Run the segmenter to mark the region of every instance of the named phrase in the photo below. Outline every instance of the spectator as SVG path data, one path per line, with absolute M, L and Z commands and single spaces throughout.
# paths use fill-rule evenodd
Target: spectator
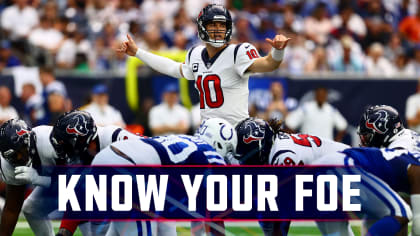
M 382 0 L 371 0 L 367 1 L 365 6 L 363 6 L 362 16 L 364 17 L 367 28 L 368 29 L 367 34 L 362 43 L 363 48 L 366 49 L 374 42 L 379 42 L 383 44 L 386 44 L 390 37 L 392 30 L 392 19 L 390 19 L 389 15 L 383 7 L 381 1 Z
M 420 45 L 418 45 L 414 47 L 414 56 L 413 60 L 410 61 L 407 66 L 412 68 L 413 71 L 414 69 L 415 74 L 418 75 L 420 74 Z
M 407 17 L 403 19 L 399 26 L 399 30 L 406 39 L 414 43 L 420 43 L 420 8 L 418 8 L 417 11 L 416 15 L 411 16 L 407 16 Z
M 92 102 L 83 109 L 90 113 L 98 126 L 116 125 L 125 128 L 125 123 L 120 112 L 109 104 L 109 100 L 108 89 L 105 85 L 100 84 L 95 86 L 92 90 Z
M 309 61 L 305 66 L 305 72 L 326 72 L 330 71 L 330 69 L 328 63 L 326 52 L 324 48 L 322 47 L 318 47 L 313 51 L 311 59 Z
M 290 36 L 295 40 L 291 40 L 288 48 L 285 52 L 285 57 L 282 64 L 281 65 L 282 67 L 286 67 L 289 73 L 294 74 L 302 74 L 305 69 L 305 65 L 310 62 L 309 61 L 311 57 L 311 55 L 309 51 L 305 46 L 305 38 L 301 35 L 298 34 L 294 36 Z
M 311 16 L 307 17 L 304 22 L 305 32 L 308 38 L 312 40 L 319 45 L 326 45 L 328 38 L 328 34 L 332 31 L 333 27 L 332 21 L 328 16 L 327 9 L 325 3 L 319 2 L 313 11 Z
M 93 1 L 88 1 L 88 5 L 86 6 L 85 13 L 88 19 L 89 27 L 91 32 L 95 35 L 101 33 L 106 23 L 115 22 L 116 22 L 115 7 L 112 1 L 111 3 L 106 0 L 91 0 Z
M 341 141 L 343 139 L 347 126 L 347 122 L 340 112 L 330 104 L 327 102 L 328 96 L 328 92 L 326 88 L 320 87 L 315 90 L 315 101 L 311 101 L 304 104 L 296 110 L 290 113 L 286 120 L 286 125 L 293 130 L 300 128 L 300 132 L 316 135 L 325 138 L 337 141 Z M 337 130 L 337 135 L 333 137 L 335 127 Z
M 21 65 L 21 61 L 12 53 L 11 46 L 9 41 L 3 40 L 0 45 L 0 71 L 2 71 L 4 67 L 5 68 Z
M 387 45 L 385 46 L 384 51 L 384 56 L 391 61 L 395 61 L 397 56 L 404 53 L 404 49 L 402 45 L 401 38 L 401 36 L 397 33 L 393 33 L 395 34 L 392 34 L 390 39 Z
M 190 126 L 190 116 L 189 111 L 178 103 L 178 89 L 176 84 L 168 84 L 164 89 L 162 97 L 162 103 L 153 107 L 150 111 L 149 116 L 149 125 L 152 132 L 153 136 L 173 134 L 185 134 L 188 130 Z
M 23 102 L 24 106 L 24 120 L 29 124 L 33 126 L 38 123 L 38 119 L 39 120 L 45 115 L 45 111 L 43 108 L 43 101 L 42 96 L 36 93 L 36 89 L 34 84 L 30 83 L 27 83 L 22 86 L 21 101 Z
M 122 0 L 117 3 L 119 3 L 117 9 L 115 13 L 116 17 L 116 23 L 117 25 L 121 25 L 123 23 L 135 22 L 139 22 L 140 21 L 142 16 L 140 14 L 139 8 L 137 4 L 134 0 Z
M 53 92 L 48 94 L 47 102 L 48 106 L 49 115 L 49 125 L 54 125 L 60 116 L 67 111 L 71 109 L 67 110 L 66 107 L 66 98 L 61 93 L 54 91 Z
M 44 116 L 39 118 L 37 125 L 42 125 L 51 124 L 52 113 L 49 109 L 50 104 L 49 103 L 49 95 L 53 93 L 59 94 L 66 99 L 64 103 L 66 111 L 70 110 L 72 106 L 71 101 L 67 96 L 67 91 L 63 83 L 59 81 L 57 81 L 54 75 L 52 68 L 48 67 L 41 67 L 40 70 L 40 80 L 43 86 L 42 98 L 43 102 L 43 106 L 45 111 Z
M 365 66 L 367 74 L 373 76 L 382 76 L 389 77 L 395 74 L 395 70 L 393 65 L 391 63 L 387 58 L 383 57 L 383 48 L 381 44 L 379 43 L 374 43 L 369 49 L 369 53 L 365 61 Z
M 342 38 L 340 37 L 346 34 L 349 34 L 359 40 L 364 38 L 366 34 L 367 29 L 365 23 L 361 17 L 353 11 L 353 6 L 345 1 L 340 5 L 340 10 L 339 14 L 334 16 L 332 19 L 332 23 L 334 27 L 333 33 L 336 38 Z
M 269 119 L 274 119 L 283 120 L 289 111 L 293 110 L 297 107 L 297 103 L 296 99 L 288 97 L 285 95 L 282 82 L 277 81 L 273 81 L 270 85 L 270 89 L 254 89 L 250 91 L 249 99 L 250 109 L 250 116 L 253 117 L 253 116 L 268 120 Z
M 264 117 L 266 120 L 273 119 L 280 120 L 284 120 L 287 115 L 288 115 L 289 111 L 296 107 L 296 102 L 294 99 L 288 98 L 285 97 L 284 92 L 283 85 L 279 82 L 274 81 L 276 82 L 272 82 L 270 86 L 270 90 L 271 100 L 265 112 Z
M 414 65 L 413 63 L 409 63 L 409 59 L 406 55 L 405 53 L 399 53 L 401 54 L 397 55 L 394 62 L 395 66 L 395 73 L 396 75 L 409 76 L 414 77 L 415 75 L 415 70 Z
M 331 61 L 333 71 L 344 72 L 362 72 L 363 70 L 363 59 L 358 52 L 354 52 L 354 46 L 355 42 L 353 40 L 350 36 L 343 36 L 340 41 L 342 43 L 340 44 L 342 51 L 342 55 L 337 56 L 334 60 L 334 56 L 332 63 Z
M 55 53 L 58 49 L 63 39 L 63 37 L 62 33 L 54 28 L 51 21 L 48 20 L 46 16 L 41 17 L 41 18 L 39 27 L 35 29 L 30 33 L 29 38 L 29 42 L 33 45 L 50 51 L 51 52 Z
M 8 87 L 4 86 L 0 86 L 0 124 L 1 124 L 10 119 L 14 118 L 18 118 L 18 114 L 14 107 L 10 105 L 11 99 L 11 93 Z
M 67 97 L 67 91 L 63 83 L 59 81 L 57 81 L 54 75 L 53 69 L 49 67 L 44 67 L 40 68 L 40 80 L 43 86 L 43 92 L 46 99 L 47 95 L 53 92 L 56 92 L 61 94 L 65 97 Z
M 420 133 L 420 81 L 419 79 L 417 86 L 417 93 L 412 95 L 408 97 L 406 104 L 406 115 L 407 123 L 409 128 L 414 130 L 419 133 Z
M 16 40 L 22 38 L 26 38 L 34 26 L 38 25 L 38 14 L 36 10 L 28 4 L 28 0 L 15 0 L 13 5 L 8 7 L 2 12 L 1 19 L 1 23 L 2 29 L 6 31 L 6 32 L 12 40 Z

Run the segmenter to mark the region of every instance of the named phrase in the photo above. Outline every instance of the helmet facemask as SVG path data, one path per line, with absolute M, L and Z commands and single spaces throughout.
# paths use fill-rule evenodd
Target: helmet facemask
M 217 48 L 221 47 L 230 41 L 232 34 L 232 20 L 230 14 L 223 6 L 214 5 L 210 5 L 203 9 L 197 19 L 198 33 L 199 38 L 203 41 L 210 44 L 212 46 Z M 208 25 L 212 23 L 216 23 L 217 22 L 223 22 L 225 25 L 225 31 L 215 30 L 208 30 Z M 217 39 L 210 37 L 217 34 L 221 34 L 223 35 L 222 39 Z

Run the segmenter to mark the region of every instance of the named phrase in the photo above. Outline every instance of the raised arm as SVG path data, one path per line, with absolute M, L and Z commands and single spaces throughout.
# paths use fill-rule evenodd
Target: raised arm
M 159 56 L 142 49 L 138 48 L 131 36 L 127 35 L 128 40 L 123 42 L 120 47 L 120 48 L 116 50 L 117 52 L 124 53 L 130 56 L 134 56 L 141 60 L 146 64 L 155 70 L 163 74 L 176 78 L 180 78 L 184 77 L 182 71 L 182 63 L 176 62 L 172 60 L 165 57 Z
M 269 72 L 273 71 L 279 67 L 283 59 L 284 54 L 284 50 L 290 38 L 287 37 L 283 35 L 276 35 L 273 40 L 266 38 L 266 42 L 267 42 L 272 46 L 272 50 L 271 51 L 267 56 L 256 59 L 253 63 L 248 69 L 247 72 L 256 73 Z

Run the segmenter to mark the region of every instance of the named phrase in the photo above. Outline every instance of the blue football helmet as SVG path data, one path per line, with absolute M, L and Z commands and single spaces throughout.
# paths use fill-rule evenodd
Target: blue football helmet
M 371 106 L 366 109 L 361 118 L 357 130 L 361 142 L 360 146 L 371 147 L 387 147 L 389 144 L 389 140 L 396 134 L 404 128 L 402 121 L 397 110 L 391 106 L 385 105 L 378 105 L 374 106 Z
M 91 141 L 94 141 L 97 137 L 97 127 L 91 115 L 87 111 L 75 110 L 68 112 L 59 117 L 51 132 L 50 139 L 52 146 L 53 146 L 60 161 L 64 161 L 64 163 L 74 163 L 77 158 L 81 158 L 86 152 Z M 82 159 L 82 164 L 89 164 L 90 158 L 86 162 Z
M 235 158 L 239 160 L 241 164 L 252 165 L 256 165 L 267 164 L 268 159 L 271 148 L 275 137 L 275 133 L 268 123 L 261 119 L 251 118 L 247 118 L 237 124 L 235 128 L 238 138 L 238 142 L 235 154 Z
M 210 44 L 215 47 L 220 47 L 229 42 L 232 36 L 232 19 L 230 14 L 228 10 L 223 6 L 214 4 L 211 4 L 202 9 L 197 18 L 198 34 L 199 38 L 203 41 Z M 225 36 L 223 40 L 219 40 L 211 39 L 209 32 L 206 28 L 207 24 L 214 21 L 225 22 L 226 28 Z
M 3 123 L 0 127 L 0 152 L 4 159 L 8 161 L 13 167 L 20 166 L 30 166 L 32 160 L 32 156 L 36 153 L 35 134 L 27 124 L 22 120 L 16 119 L 12 119 Z

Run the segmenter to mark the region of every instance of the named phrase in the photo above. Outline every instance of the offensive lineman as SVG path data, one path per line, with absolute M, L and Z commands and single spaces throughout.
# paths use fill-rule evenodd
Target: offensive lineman
M 236 155 L 240 160 L 250 164 L 269 164 L 290 165 L 301 164 L 310 165 L 322 164 L 360 166 L 364 169 L 358 168 L 357 173 L 362 176 L 361 193 L 361 197 L 358 201 L 362 204 L 362 214 L 380 219 L 369 229 L 369 235 L 392 235 L 400 230 L 411 219 L 411 211 L 408 205 L 394 192 L 400 190 L 411 191 L 411 194 L 418 192 L 418 177 L 419 166 L 412 167 L 413 163 L 418 163 L 411 154 L 395 152 L 390 150 L 364 149 L 347 148 L 348 146 L 319 138 L 315 136 L 296 134 L 285 134 L 279 131 L 276 125 L 272 127 L 262 120 L 247 119 L 239 123 L 236 127 L 238 138 L 238 143 Z M 323 235 L 354 235 L 346 222 L 316 222 Z M 329 142 L 329 149 L 322 151 L 321 146 Z M 254 155 L 244 156 L 245 152 L 253 152 Z M 313 149 L 305 152 L 302 147 Z M 410 166 L 413 173 L 407 171 Z M 246 159 L 241 160 L 241 153 Z M 274 141 L 278 141 L 277 145 L 273 145 Z M 268 228 L 263 231 L 271 230 L 274 228 Z M 283 142 L 288 145 L 279 145 Z M 401 168 L 392 168 L 396 166 Z
M 129 132 L 115 126 L 97 127 L 89 113 L 76 110 L 61 116 L 54 127 L 50 126 L 40 126 L 30 129 L 23 120 L 10 120 L 0 127 L 0 133 L 1 171 L 7 186 L 5 211 L 3 211 L 0 229 L 0 235 L 11 235 L 21 208 L 35 235 L 40 236 L 55 235 L 50 221 L 44 219 L 54 208 L 53 204 L 44 204 L 40 198 L 43 193 L 43 187 L 48 187 L 51 182 L 50 173 L 44 173 L 50 168 L 41 168 L 49 166 L 84 163 L 93 160 L 89 155 L 94 155 L 112 142 L 125 139 L 138 139 L 139 137 Z M 24 193 L 27 184 L 37 185 L 23 204 Z M 71 155 L 66 155 L 62 150 L 72 150 Z M 75 158 L 77 156 L 85 157 L 83 159 Z M 47 206 L 53 207 L 51 210 Z
M 250 73 L 271 72 L 278 68 L 283 58 L 284 50 L 290 39 L 282 35 L 276 35 L 274 39 L 265 39 L 273 47 L 268 56 L 260 57 L 255 47 L 249 43 L 245 43 L 236 45 L 228 43 L 232 35 L 232 19 L 228 10 L 220 5 L 211 4 L 205 7 L 200 13 L 197 19 L 198 35 L 205 45 L 192 47 L 188 52 L 184 63 L 179 63 L 163 57 L 155 55 L 137 47 L 132 38 L 127 34 L 128 41 L 125 41 L 117 51 L 131 56 L 135 56 L 158 72 L 177 78 L 184 77 L 189 80 L 195 80 L 195 85 L 199 93 L 200 99 L 201 119 L 220 117 L 227 120 L 232 125 L 249 116 L 248 111 L 248 81 Z

